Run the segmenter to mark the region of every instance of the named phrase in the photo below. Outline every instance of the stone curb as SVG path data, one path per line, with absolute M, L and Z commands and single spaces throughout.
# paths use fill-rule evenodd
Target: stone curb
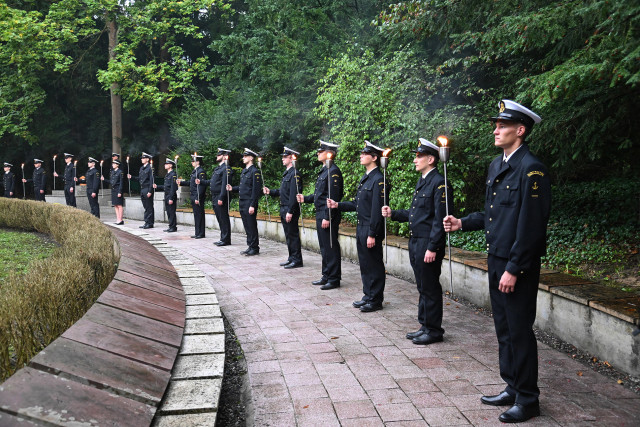
M 218 300 L 214 289 L 200 269 L 188 259 L 161 239 L 141 231 L 121 227 L 126 231 L 142 238 L 154 246 L 171 264 L 177 272 L 185 294 L 186 302 L 185 324 L 181 346 L 172 370 L 170 382 L 161 404 L 154 419 L 153 425 L 163 427 L 215 426 L 224 370 L 225 354 L 225 332 Z

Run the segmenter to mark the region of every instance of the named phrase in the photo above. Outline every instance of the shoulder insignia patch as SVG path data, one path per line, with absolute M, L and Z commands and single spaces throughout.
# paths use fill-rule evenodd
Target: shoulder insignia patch
M 439 186 L 438 185 L 437 189 L 445 188 L 445 185 L 443 184 Z
M 532 171 L 528 173 L 527 176 L 530 177 L 534 175 L 538 175 L 542 177 L 544 176 L 544 173 L 540 171 Z

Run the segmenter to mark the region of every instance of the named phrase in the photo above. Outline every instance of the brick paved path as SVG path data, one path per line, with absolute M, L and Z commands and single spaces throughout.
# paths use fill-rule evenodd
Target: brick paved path
M 500 392 L 505 387 L 498 374 L 497 346 L 492 319 L 446 298 L 444 314 L 445 342 L 424 347 L 414 345 L 403 335 L 418 328 L 416 317 L 417 292 L 413 283 L 391 277 L 387 279 L 384 310 L 372 313 L 362 313 L 350 305 L 362 296 L 359 266 L 343 260 L 342 288 L 323 292 L 309 282 L 320 277 L 320 255 L 303 250 L 305 268 L 284 271 L 278 264 L 286 259 L 286 245 L 261 238 L 261 255 L 247 258 L 238 254 L 246 248 L 244 235 L 233 234 L 231 246 L 219 248 L 213 245 L 220 233 L 207 229 L 207 239 L 192 240 L 193 227 L 179 226 L 179 233 L 162 233 L 163 223 L 148 231 L 182 250 L 205 273 L 215 289 L 223 312 L 233 326 L 246 356 L 256 426 L 373 426 L 500 425 L 496 418 L 505 409 L 481 405 L 480 395 Z M 542 416 L 529 421 L 527 425 L 557 425 L 638 426 L 640 421 L 640 397 L 561 353 L 539 342 L 541 403 Z M 142 223 L 128 220 L 126 226 L 135 227 Z

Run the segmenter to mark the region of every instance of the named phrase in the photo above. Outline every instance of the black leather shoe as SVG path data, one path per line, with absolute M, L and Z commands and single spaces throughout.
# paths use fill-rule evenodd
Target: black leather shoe
M 504 391 L 497 395 L 487 396 L 481 396 L 481 402 L 487 405 L 496 406 L 513 405 L 515 402 L 515 396 L 511 395 L 505 391 Z
M 245 250 L 240 252 L 241 255 L 246 255 L 250 250 L 250 248 L 248 248 Z
M 442 336 L 432 336 L 427 333 L 424 333 L 412 339 L 413 344 L 420 345 L 428 345 L 434 343 L 440 342 L 444 341 Z
M 115 225 L 124 225 L 124 221 L 120 221 L 120 222 L 115 223 Z
M 371 312 L 375 311 L 382 310 L 382 304 L 375 304 L 367 302 L 366 304 L 360 307 L 360 311 L 363 312 Z
M 138 227 L 140 228 L 143 229 L 141 228 L 146 228 L 146 224 Z
M 337 288 L 341 287 L 340 286 L 340 282 L 327 282 L 327 283 L 321 286 L 320 289 L 323 290 L 329 290 Z
M 284 267 L 284 269 L 288 269 L 299 268 L 303 267 L 303 263 L 301 262 L 293 262 L 286 264 Z
M 518 423 L 526 421 L 532 418 L 540 415 L 539 401 L 528 405 L 523 405 L 516 403 L 509 409 L 501 414 L 499 417 L 499 420 L 504 423 Z
M 280 264 L 278 265 L 283 267 L 291 263 L 291 261 L 287 260 L 287 261 L 279 263 Z
M 166 231 L 170 233 L 173 232 L 177 232 L 177 228 L 170 228 L 166 230 Z
M 189 237 L 195 239 L 197 236 L 196 235 L 193 235 Z
M 229 245 L 232 243 L 228 242 L 219 241 L 214 243 L 215 245 L 220 247 Z
M 150 224 L 146 224 L 141 228 L 146 229 L 154 228 L 154 226 Z
M 327 279 L 321 278 L 321 279 L 314 281 L 311 282 L 312 284 L 317 286 L 321 285 L 325 285 L 328 281 Z
M 421 329 L 414 332 L 410 332 L 406 334 L 406 338 L 410 340 L 411 340 L 420 336 L 424 334 L 426 332 L 422 329 Z
M 198 235 L 200 236 L 196 236 L 193 238 L 197 239 L 201 239 L 205 238 L 205 235 Z
M 367 301 L 363 299 L 364 300 L 355 301 L 352 303 L 353 307 L 358 308 L 359 308 L 367 304 Z
M 245 255 L 248 256 L 254 256 L 259 254 L 259 250 L 251 249 L 247 251 Z

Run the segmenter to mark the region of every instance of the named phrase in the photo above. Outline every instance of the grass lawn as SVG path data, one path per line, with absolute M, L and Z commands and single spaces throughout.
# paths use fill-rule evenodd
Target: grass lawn
M 56 247 L 56 243 L 41 234 L 0 228 L 0 283 L 12 272 L 24 273 L 28 270 L 30 263 L 36 260 L 48 258 Z

